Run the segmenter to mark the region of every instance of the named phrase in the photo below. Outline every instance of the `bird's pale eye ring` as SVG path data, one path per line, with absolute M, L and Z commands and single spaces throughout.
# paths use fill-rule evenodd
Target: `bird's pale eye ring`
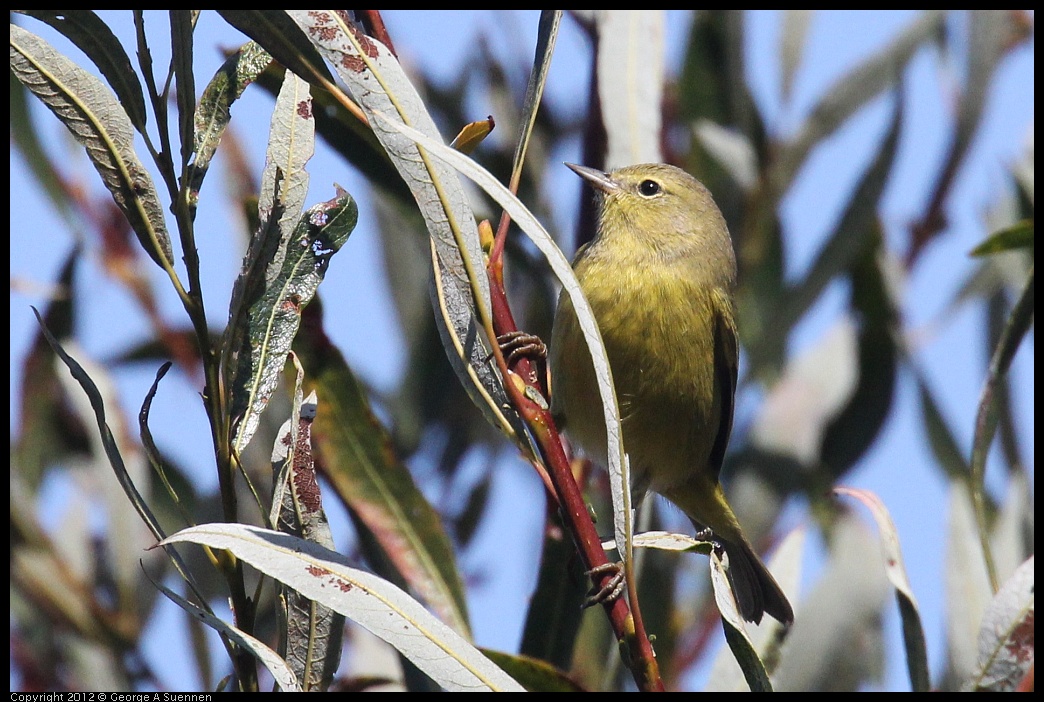
M 641 195 L 647 197 L 652 197 L 659 194 L 662 190 L 661 186 L 656 180 L 646 179 L 639 184 L 638 190 Z

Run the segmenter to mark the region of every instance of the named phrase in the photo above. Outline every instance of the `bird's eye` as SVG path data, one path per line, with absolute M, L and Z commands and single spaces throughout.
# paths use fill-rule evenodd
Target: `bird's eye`
M 651 197 L 661 193 L 661 187 L 659 183 L 650 179 L 642 181 L 639 185 L 639 190 L 640 194 L 646 197 Z

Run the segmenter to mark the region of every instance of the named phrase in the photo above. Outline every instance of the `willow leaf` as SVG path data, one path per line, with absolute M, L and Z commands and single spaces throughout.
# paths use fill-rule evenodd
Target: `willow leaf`
M 475 220 L 466 194 L 455 171 L 442 162 L 430 158 L 414 141 L 375 116 L 378 112 L 399 124 L 409 125 L 442 144 L 442 139 L 419 94 L 393 55 L 381 43 L 360 33 L 345 16 L 337 11 L 300 11 L 288 13 L 335 69 L 365 113 L 374 132 L 409 187 L 428 226 L 434 250 L 433 303 L 447 353 L 465 389 L 490 422 L 511 436 L 525 437 L 523 425 L 513 411 L 502 409 L 510 406 L 498 370 L 487 360 L 491 357 L 490 336 L 492 328 L 489 285 Z
M 209 612 L 186 600 L 160 583 L 154 583 L 156 587 L 172 601 L 187 612 L 248 651 L 267 668 L 283 692 L 297 692 L 302 690 L 294 673 L 278 654 L 258 639 L 223 621 Z
M 264 573 L 339 612 L 393 646 L 441 686 L 451 691 L 523 691 L 522 687 L 463 638 L 431 614 L 403 591 L 382 579 L 351 567 L 342 555 L 290 535 L 246 525 L 222 523 L 203 525 L 186 529 L 170 537 L 167 542 L 191 542 L 227 550 Z
M 250 244 L 243 270 L 234 287 L 223 360 L 232 394 L 230 410 L 237 424 L 233 448 L 240 452 L 247 445 L 276 384 L 300 321 L 300 308 L 310 301 L 325 272 L 325 259 L 341 246 L 355 224 L 357 213 L 354 201 L 338 188 L 338 196 L 300 216 L 310 181 L 305 166 L 314 152 L 314 123 L 307 83 L 288 72 L 273 112 L 266 166 L 263 175 L 259 206 L 260 226 Z M 349 210 L 347 219 L 341 219 L 342 208 Z M 326 234 L 322 232 L 331 223 L 336 227 Z M 314 245 L 321 238 L 327 242 L 314 249 Z
M 140 132 L 144 132 L 147 122 L 147 111 L 143 92 L 130 60 L 119 40 L 105 22 L 91 10 L 17 10 L 53 27 L 71 41 L 90 58 L 114 91 L 120 103 L 124 107 L 131 122 Z
M 222 136 L 230 120 L 230 109 L 233 102 L 241 96 L 246 87 L 272 63 L 272 57 L 251 40 L 245 44 L 228 58 L 204 90 L 197 105 L 194 117 L 194 144 L 195 158 L 191 167 L 191 180 L 194 193 L 198 192 Z
M 851 116 L 898 80 L 905 65 L 924 44 L 934 39 L 942 31 L 947 14 L 943 11 L 926 11 L 885 48 L 838 79 L 823 95 L 799 129 L 797 135 L 781 151 L 772 168 L 771 181 L 775 193 L 784 193 L 812 149 L 832 134 Z
M 292 416 L 278 432 L 272 456 L 272 465 L 274 474 L 273 525 L 281 532 L 291 534 L 334 551 L 333 538 L 323 505 L 312 452 L 311 427 L 317 412 L 317 397 L 314 391 L 301 400 L 303 369 L 299 364 Z M 282 588 L 282 610 L 286 626 L 285 637 L 285 657 L 304 689 L 325 691 L 329 688 L 340 661 L 344 623 L 344 616 L 290 588 Z
M 372 534 L 384 556 L 370 561 L 390 561 L 392 568 L 378 573 L 403 583 L 445 622 L 463 636 L 470 636 L 466 599 L 451 541 L 437 512 L 425 498 L 406 466 L 396 454 L 388 431 L 373 413 L 364 389 L 339 351 L 323 334 L 320 315 L 311 307 L 306 313 L 306 322 L 294 345 L 295 352 L 308 369 L 310 383 L 324 399 L 322 412 L 316 417 L 314 429 L 327 480 L 345 503 Z M 309 320 L 314 315 L 319 318 L 314 324 Z
M 538 28 L 538 34 L 533 67 L 531 71 L 522 112 L 523 117 L 521 130 L 512 161 L 512 172 L 510 182 L 516 191 L 530 138 L 546 83 L 562 17 L 563 10 L 542 10 Z M 464 154 L 468 152 L 461 149 Z
M 243 328 L 234 332 L 238 346 L 232 353 L 231 413 L 237 423 L 233 447 L 241 453 L 252 436 L 275 388 L 301 321 L 301 310 L 311 301 L 324 277 L 331 256 L 341 248 L 357 223 L 358 212 L 355 202 L 347 192 L 338 187 L 336 198 L 314 206 L 304 213 L 292 234 L 282 239 L 284 244 L 281 265 L 262 267 L 273 274 L 254 295 L 246 294 L 242 303 L 246 306 Z
M 157 264 L 167 268 L 174 262 L 163 212 L 152 178 L 137 157 L 133 146 L 134 130 L 126 111 L 102 83 L 57 51 L 45 40 L 15 25 L 10 25 L 10 63 L 13 74 L 50 109 L 83 146 L 117 205 L 125 215 L 144 249 Z
M 709 561 L 711 580 L 716 604 L 721 615 L 723 629 L 726 641 L 740 666 L 751 692 L 772 692 L 772 686 L 764 666 L 748 636 L 733 593 L 726 570 L 717 553 L 712 551 Z
M 225 20 L 261 45 L 282 65 L 314 85 L 329 85 L 333 83 L 333 77 L 316 50 L 297 26 L 287 16 L 286 12 L 279 10 L 219 10 L 218 12 Z
M 833 489 L 836 494 L 848 495 L 860 501 L 869 508 L 878 528 L 882 545 L 886 575 L 894 588 L 902 622 L 904 641 L 906 648 L 908 670 L 913 692 L 927 692 L 930 686 L 926 644 L 922 623 L 915 596 L 907 576 L 897 529 L 886 507 L 877 495 L 869 491 L 843 487 Z

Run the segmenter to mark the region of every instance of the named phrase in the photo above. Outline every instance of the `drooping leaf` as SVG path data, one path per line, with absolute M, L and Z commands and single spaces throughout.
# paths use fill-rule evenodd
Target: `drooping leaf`
M 154 583 L 156 587 L 172 601 L 192 616 L 234 642 L 249 652 L 262 663 L 271 674 L 283 692 L 300 692 L 301 688 L 296 675 L 279 655 L 261 641 L 232 625 L 228 624 L 213 614 L 184 599 L 161 583 Z
M 833 489 L 835 493 L 850 496 L 860 501 L 869 508 L 878 528 L 884 553 L 885 572 L 895 591 L 901 618 L 912 692 L 927 692 L 930 686 L 926 642 L 917 603 L 907 576 L 897 529 L 886 507 L 879 497 L 868 491 L 840 487 Z
M 392 645 L 440 685 L 450 691 L 522 691 L 522 687 L 465 640 L 397 587 L 368 573 L 352 568 L 342 555 L 289 535 L 246 525 L 221 523 L 205 525 L 184 530 L 172 536 L 164 543 L 191 542 L 227 550 L 264 573 L 339 612 Z
M 11 67 L 15 76 L 49 108 L 83 146 L 117 205 L 126 216 L 144 249 L 155 262 L 163 267 L 172 265 L 173 257 L 163 211 L 152 179 L 134 151 L 134 130 L 126 111 L 101 82 L 55 50 L 48 42 L 15 25 L 11 25 L 10 53 Z
M 764 666 L 746 632 L 743 619 L 739 612 L 726 570 L 717 553 L 712 551 L 709 558 L 711 579 L 716 604 L 721 615 L 722 625 L 726 641 L 740 666 L 751 692 L 772 692 L 772 686 Z

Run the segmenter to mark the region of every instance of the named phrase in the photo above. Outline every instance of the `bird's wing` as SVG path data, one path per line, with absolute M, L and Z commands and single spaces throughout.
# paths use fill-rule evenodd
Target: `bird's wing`
M 732 302 L 724 291 L 715 291 L 712 298 L 714 310 L 714 369 L 716 382 L 721 386 L 721 404 L 719 425 L 709 459 L 710 468 L 714 471 L 715 479 L 718 479 L 730 437 L 733 419 L 735 395 L 738 378 L 738 369 L 739 355 L 737 333 L 732 312 Z

